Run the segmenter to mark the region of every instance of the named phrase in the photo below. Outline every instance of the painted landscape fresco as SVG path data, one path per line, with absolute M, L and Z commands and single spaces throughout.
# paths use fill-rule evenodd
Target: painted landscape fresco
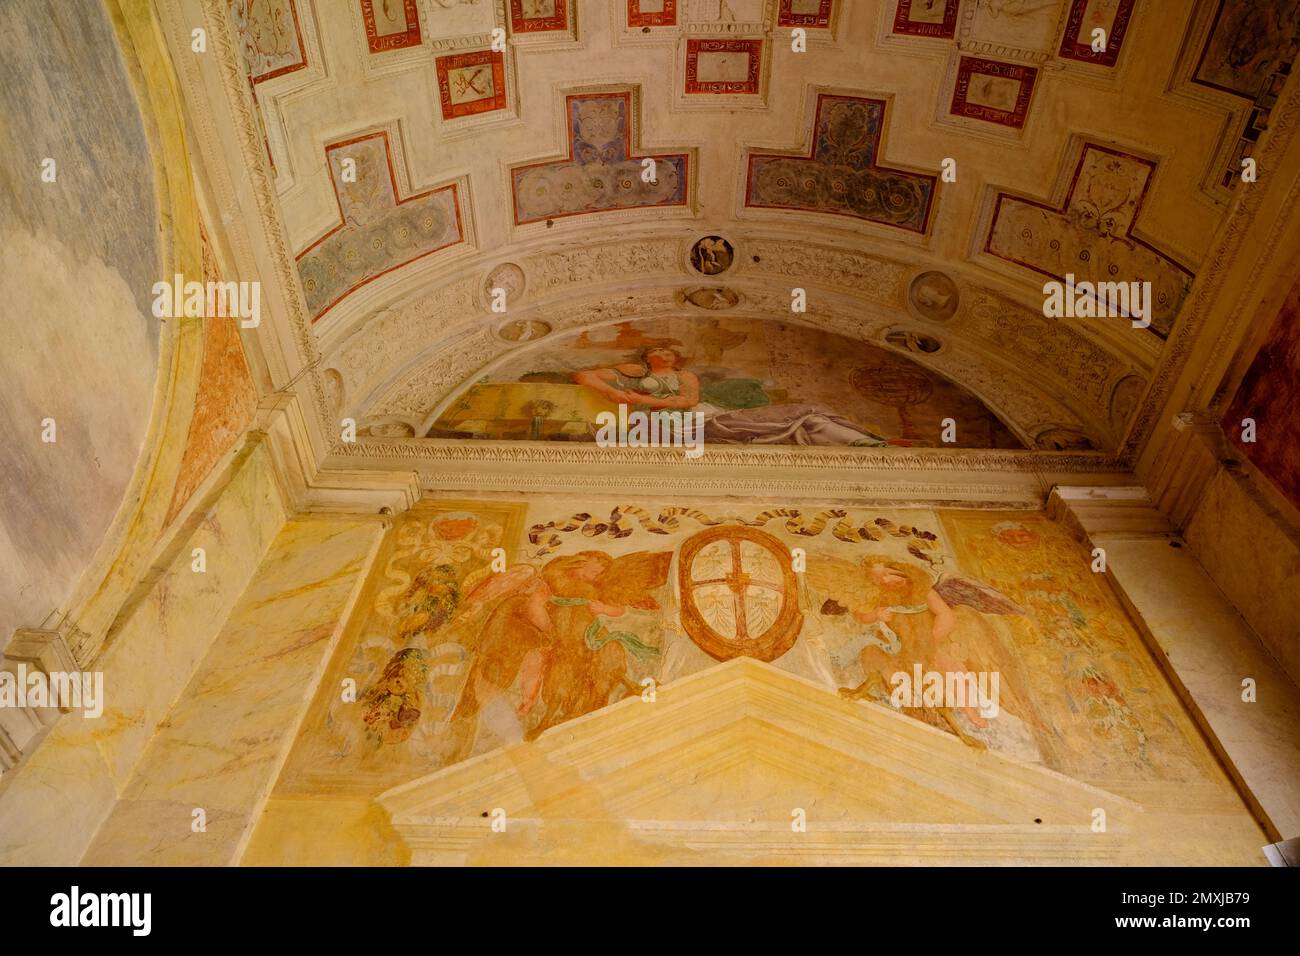
M 581 504 L 541 498 L 534 502 L 426 502 L 401 518 L 372 582 L 363 623 L 340 649 L 288 766 L 288 786 L 370 792 L 499 748 L 527 741 L 608 705 L 738 656 L 755 657 L 865 706 L 890 706 L 894 674 L 919 670 L 999 673 L 999 711 L 904 702 L 902 713 L 965 742 L 1100 785 L 1205 779 L 1210 758 L 1135 631 L 1074 539 L 1039 514 L 911 511 L 879 512 L 745 506 L 723 511 L 715 503 L 659 509 L 606 499 Z M 352 700 L 336 691 L 354 681 Z
M 940 446 L 944 419 L 957 422 L 955 447 L 1020 448 L 1024 445 L 979 399 L 900 354 L 856 340 L 802 326 L 746 320 L 675 318 L 624 323 L 590 332 L 573 333 L 538 345 L 456 397 L 440 414 L 428 437 L 592 441 L 598 415 L 624 404 L 637 410 L 664 409 L 704 413 L 706 443 L 865 446 Z

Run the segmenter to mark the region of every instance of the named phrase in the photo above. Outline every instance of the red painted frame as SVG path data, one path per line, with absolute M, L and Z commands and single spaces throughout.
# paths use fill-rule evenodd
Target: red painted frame
M 1015 129 L 1023 129 L 1039 72 L 1037 68 L 976 57 L 963 56 L 960 60 L 953 98 L 950 108 L 951 114 L 993 123 Z M 978 75 L 994 75 L 1017 80 L 1020 86 L 1015 109 L 1009 112 L 966 102 L 971 76 Z
M 333 168 L 329 161 L 329 152 L 372 139 L 379 138 L 383 140 L 395 207 L 442 192 L 451 191 L 455 213 L 457 238 L 433 249 L 428 250 L 392 266 L 351 286 L 329 303 L 312 319 L 313 323 L 321 319 L 336 305 L 356 290 L 409 263 L 464 241 L 464 230 L 458 190 L 454 183 L 412 195 L 402 199 L 398 199 L 398 183 L 393 162 L 391 146 L 387 130 L 365 134 L 325 146 L 327 168 Z M 346 218 L 342 209 L 338 185 L 331 174 L 330 179 L 335 196 L 340 222 L 295 256 L 295 263 L 299 261 L 326 240 L 346 227 Z
M 859 99 L 865 102 L 882 104 L 881 123 L 874 136 L 871 153 L 875 161 L 871 168 L 886 172 L 927 179 L 931 182 L 932 186 L 921 230 L 913 230 L 903 226 L 892 226 L 923 235 L 928 234 L 939 176 L 886 166 L 880 164 L 880 146 L 890 115 L 887 101 L 860 97 L 849 97 L 833 94 L 819 94 L 812 126 L 812 144 L 806 154 L 800 154 L 776 151 L 751 151 L 746 164 L 745 208 L 781 209 L 811 213 L 817 215 L 832 215 L 889 227 L 891 224 L 868 219 L 845 212 L 809 209 L 805 207 L 773 203 L 756 204 L 751 202 L 751 185 L 753 181 L 753 164 L 757 157 L 774 157 L 813 160 L 816 146 L 816 137 L 824 104 L 829 99 Z
M 416 0 L 403 0 L 408 27 L 405 33 L 380 36 L 377 31 L 377 24 L 374 13 L 374 0 L 360 0 L 369 52 L 373 54 L 421 45 L 421 34 Z
M 507 105 L 504 64 L 504 55 L 491 50 L 483 50 L 449 55 L 437 58 L 436 67 L 443 119 L 448 120 L 505 109 Z M 452 104 L 449 83 L 450 70 L 463 67 L 491 64 L 495 93 L 493 97 L 460 104 Z
M 1116 65 L 1134 8 L 1137 0 L 1120 0 L 1105 53 L 1097 54 L 1091 48 L 1091 37 L 1081 38 L 1082 21 L 1089 0 L 1073 0 L 1059 54 L 1063 58 L 1110 67 Z
M 671 154 L 667 153 L 632 156 L 632 127 L 633 105 L 631 92 L 600 92 L 595 93 L 569 95 L 565 100 L 566 133 L 568 137 L 567 154 L 561 158 L 513 166 L 509 169 L 515 225 L 524 225 L 575 216 L 674 206 L 685 206 L 689 205 L 690 175 L 689 167 L 690 159 L 689 154 Z M 639 161 L 646 158 L 665 159 L 683 159 L 683 172 L 686 177 L 681 202 L 663 202 L 649 205 L 593 210 L 580 210 L 523 220 L 519 220 L 517 194 L 517 172 L 573 161 L 574 145 L 568 122 L 571 102 L 587 99 L 605 99 L 616 96 L 623 98 L 626 104 L 624 131 L 624 151 L 629 161 Z
M 956 26 L 961 0 L 950 0 L 945 8 L 944 19 L 941 24 L 936 24 L 911 21 L 911 7 L 916 0 L 899 0 L 896 10 L 893 32 L 901 35 L 948 39 L 955 37 Z
M 685 93 L 689 95 L 746 95 L 759 93 L 762 63 L 763 39 L 689 39 L 687 43 L 685 83 Z M 724 52 L 743 52 L 749 53 L 747 80 L 743 83 L 703 82 L 697 79 L 698 58 L 701 53 Z
M 290 65 L 259 76 L 250 77 L 252 83 L 257 84 L 305 68 L 308 64 L 305 45 L 294 0 L 286 0 L 293 20 L 296 38 L 299 48 L 301 59 L 299 63 Z
M 829 27 L 833 10 L 833 0 L 820 0 L 819 12 L 815 14 L 796 14 L 792 12 L 792 0 L 780 0 L 778 15 L 778 25 L 785 27 L 807 27 L 824 29 Z
M 1193 272 L 1172 256 L 1133 234 L 1137 224 L 1153 180 L 1157 165 L 1156 161 L 1127 153 L 1095 143 L 1087 142 L 1082 150 L 1068 189 L 1060 206 L 1018 195 L 1002 192 L 997 193 L 993 214 L 982 251 L 999 259 L 1021 266 L 1058 281 L 1065 278 L 1026 261 L 993 251 L 992 242 L 1004 201 L 1009 199 L 1059 215 L 1063 215 L 1075 193 L 1089 151 L 1094 150 L 1137 162 L 1149 167 L 1152 172 L 1135 204 L 1132 220 L 1124 238 L 1136 245 L 1142 246 L 1176 267 L 1189 277 L 1194 276 Z M 1150 331 L 1163 338 L 1152 325 Z
M 639 8 L 640 0 L 627 0 L 628 27 L 648 27 L 675 26 L 677 22 L 676 0 L 664 0 L 664 10 L 659 13 L 642 13 Z
M 526 18 L 523 13 L 522 0 L 510 0 L 511 30 L 515 33 L 529 33 L 563 31 L 568 29 L 569 24 L 568 11 L 568 0 L 555 0 L 555 14 L 549 17 Z

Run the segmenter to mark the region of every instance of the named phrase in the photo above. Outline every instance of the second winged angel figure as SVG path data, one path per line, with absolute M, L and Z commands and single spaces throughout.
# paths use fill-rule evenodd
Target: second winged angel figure
M 1025 695 L 1028 685 L 1018 658 L 1008 650 L 990 616 L 1024 616 L 1024 610 L 999 592 L 983 583 L 953 574 L 936 579 L 922 566 L 873 554 L 858 563 L 824 555 L 808 561 L 807 584 L 823 601 L 819 609 L 822 618 L 839 618 L 847 635 L 833 653 L 842 672 L 860 668 L 860 682 L 839 689 L 845 698 L 889 703 L 894 675 L 911 672 L 917 664 L 923 672 L 945 674 L 998 673 L 1000 691 L 999 716 L 988 719 L 973 700 L 967 706 L 905 707 L 903 711 L 980 748 L 990 746 L 1035 760 L 1040 756 L 1035 732 L 1039 723 Z

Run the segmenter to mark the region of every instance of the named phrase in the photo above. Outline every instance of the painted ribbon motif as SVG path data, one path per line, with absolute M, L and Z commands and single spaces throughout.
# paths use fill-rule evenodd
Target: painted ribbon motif
M 681 529 L 681 518 L 688 518 L 706 527 L 732 524 L 760 528 L 775 520 L 784 519 L 784 528 L 788 533 L 805 537 L 816 537 L 822 534 L 833 519 L 837 519 L 831 527 L 831 533 L 836 539 L 850 543 L 881 540 L 882 533 L 901 538 L 913 537 L 927 548 L 935 548 L 938 538 L 933 533 L 908 526 L 897 526 L 886 518 L 877 518 L 870 522 L 854 523 L 845 510 L 831 509 L 818 512 L 810 517 L 797 509 L 772 509 L 761 512 L 751 520 L 735 515 L 713 517 L 694 508 L 672 507 L 661 510 L 657 517 L 637 506 L 625 505 L 614 508 L 607 520 L 600 520 L 585 512 L 575 514 L 562 521 L 553 521 L 532 526 L 527 534 L 530 544 L 542 546 L 531 556 L 539 557 L 552 553 L 563 545 L 563 535 L 578 532 L 589 538 L 608 536 L 614 539 L 628 538 L 636 529 L 629 519 L 634 518 L 647 533 L 665 535 L 674 534 Z

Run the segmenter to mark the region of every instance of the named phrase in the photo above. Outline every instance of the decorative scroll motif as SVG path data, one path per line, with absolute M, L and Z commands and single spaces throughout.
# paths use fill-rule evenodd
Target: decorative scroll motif
M 631 537 L 637 530 L 629 518 L 633 518 L 644 532 L 657 535 L 677 534 L 682 528 L 682 518 L 688 518 L 705 528 L 713 528 L 729 524 L 752 528 L 762 528 L 779 519 L 785 519 L 779 525 L 789 534 L 812 538 L 818 537 L 829 527 L 834 538 L 849 544 L 882 541 L 886 535 L 902 539 L 914 538 L 919 542 L 935 542 L 936 534 L 909 526 L 899 526 L 881 517 L 869 522 L 852 520 L 845 509 L 823 510 L 811 515 L 798 509 L 783 508 L 766 510 L 749 519 L 738 515 L 711 515 L 698 509 L 687 507 L 666 507 L 653 514 L 637 506 L 624 504 L 612 509 L 607 520 L 601 520 L 586 512 L 574 514 L 565 520 L 533 525 L 528 529 L 529 544 L 541 546 L 529 556 L 542 557 L 561 548 L 565 540 L 560 535 L 580 532 L 585 539 L 597 538 L 606 535 L 615 540 Z
M 568 154 L 564 159 L 511 167 L 515 224 L 520 225 L 581 214 L 640 208 L 687 205 L 688 158 L 686 154 L 654 155 L 653 179 L 644 178 L 643 157 L 632 154 L 633 99 L 630 92 L 571 95 L 565 99 L 569 133 Z
M 813 124 L 813 144 L 810 157 L 750 152 L 745 205 L 751 208 L 785 209 L 839 215 L 924 233 L 928 226 L 937 177 L 885 167 L 878 163 L 879 147 L 886 119 L 886 103 L 882 100 L 820 94 Z
M 530 257 L 523 263 L 538 293 L 574 284 L 587 285 L 597 282 L 625 279 L 632 276 L 662 275 L 673 272 L 678 266 L 678 243 L 671 240 L 647 240 L 574 249 L 566 249 Z
M 398 200 L 397 181 L 387 132 L 378 132 L 331 144 L 325 151 L 342 222 L 296 257 L 310 313 L 317 320 L 353 290 L 403 265 L 464 240 L 457 187 L 453 184 Z
M 307 63 L 304 43 L 294 0 L 229 0 L 230 14 L 240 41 L 241 51 L 253 83 L 260 83 L 305 68 Z
M 481 294 L 478 281 L 473 277 L 461 279 L 421 296 L 399 309 L 391 310 L 369 319 L 361 331 L 350 337 L 335 362 L 345 377 L 349 395 L 365 394 L 365 386 L 382 373 L 393 357 L 416 353 L 428 343 L 428 330 L 434 321 L 445 322 L 447 316 L 471 315 L 478 308 Z
M 1166 339 L 1177 315 L 1191 288 L 1192 274 L 1170 257 L 1133 235 L 1156 162 L 1090 143 L 1084 148 L 1063 206 L 1059 208 L 999 192 L 986 244 L 986 252 L 1064 282 L 1067 273 L 1090 283 L 1151 282 L 1153 299 L 1150 331 Z
M 1076 391 L 1101 404 L 1108 384 L 1116 379 L 1123 369 L 1117 358 L 1087 338 L 1059 322 L 1049 320 L 1002 297 L 979 291 L 970 305 L 971 331 L 989 340 L 1004 354 L 1033 359 Z

